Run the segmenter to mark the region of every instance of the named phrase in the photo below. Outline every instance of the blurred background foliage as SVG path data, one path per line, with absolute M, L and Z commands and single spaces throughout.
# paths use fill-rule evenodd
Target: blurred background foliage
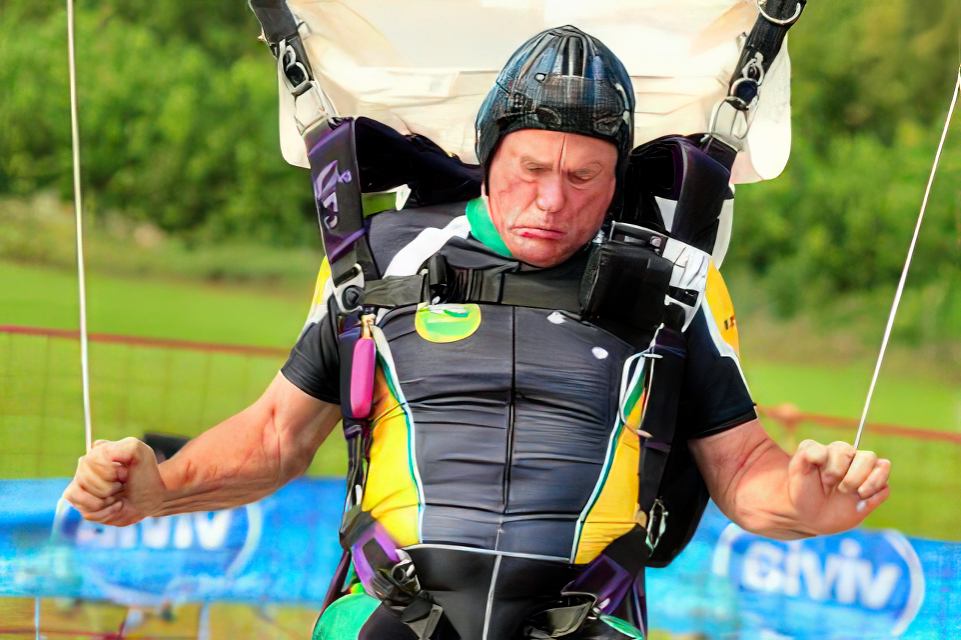
M 790 40 L 793 69 L 794 142 L 790 166 L 778 180 L 739 188 L 733 246 L 725 267 L 743 311 L 761 308 L 783 321 L 816 309 L 819 323 L 847 323 L 871 313 L 869 342 L 874 343 L 904 257 L 961 55 L 961 4 L 956 0 L 887 0 L 880 2 L 812 2 Z M 105 239 L 132 229 L 141 244 L 154 235 L 176 246 L 173 269 L 191 252 L 233 245 L 260 246 L 277 256 L 268 274 L 285 271 L 283 252 L 292 248 L 300 266 L 312 262 L 299 251 L 318 246 L 308 181 L 303 172 L 285 164 L 278 153 L 275 80 L 272 59 L 256 38 L 259 26 L 239 0 L 193 0 L 188 3 L 87 0 L 78 5 L 78 51 L 85 197 L 90 223 Z M 70 255 L 36 237 L 44 209 L 71 198 L 71 176 L 64 10 L 25 0 L 0 1 L 0 74 L 4 95 L 0 105 L 0 219 L 8 231 L 0 242 L 1 254 L 15 259 L 69 263 Z M 955 340 L 961 334 L 961 120 L 956 118 L 929 208 L 899 330 L 902 341 Z M 203 275 L 248 277 L 250 269 L 225 255 L 223 260 L 204 261 Z M 145 269 L 142 259 L 123 260 L 122 268 Z M 99 254 L 105 267 L 112 265 L 106 249 Z
M 811 3 L 789 40 L 792 64 L 793 149 L 788 168 L 778 180 L 740 188 L 736 202 L 735 230 L 729 265 L 735 272 L 746 271 L 759 278 L 775 313 L 786 318 L 806 308 L 837 308 L 865 303 L 880 310 L 893 293 L 911 236 L 961 56 L 961 4 L 955 0 L 893 1 L 882 2 Z M 902 339 L 961 337 L 961 123 L 956 117 L 944 151 L 912 269 L 906 308 L 898 321 Z

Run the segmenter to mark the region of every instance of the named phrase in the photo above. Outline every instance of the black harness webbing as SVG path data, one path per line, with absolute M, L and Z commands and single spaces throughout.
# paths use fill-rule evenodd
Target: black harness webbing
M 759 7 L 761 12 L 742 48 L 739 60 L 735 67 L 736 71 L 729 84 L 729 94 L 740 99 L 743 104 L 750 105 L 758 98 L 760 85 L 781 49 L 788 30 L 797 22 L 808 0 L 768 0 Z
M 648 367 L 645 403 L 641 425 L 641 452 L 638 463 L 639 493 L 636 526 L 609 544 L 602 552 L 568 588 L 572 592 L 585 591 L 596 594 L 609 593 L 626 594 L 642 576 L 666 530 L 668 511 L 661 497 L 665 475 L 675 441 L 678 409 L 686 356 L 686 342 L 680 330 L 684 320 L 683 310 L 675 305 L 668 305 L 663 323 L 656 334 L 646 362 Z M 646 627 L 646 611 L 641 611 L 642 624 Z M 619 601 L 607 606 L 623 606 Z M 612 571 L 611 562 L 616 568 Z
M 558 267 L 525 271 L 516 263 L 485 269 L 460 268 L 449 265 L 443 255 L 435 254 L 428 261 L 425 269 L 419 275 L 390 277 L 366 283 L 363 305 L 384 308 L 393 308 L 427 302 L 484 303 L 561 310 L 580 315 L 579 288 L 585 260 L 573 259 Z
M 686 354 L 686 342 L 679 330 L 682 318 L 667 318 L 656 336 L 652 351 L 655 358 L 651 360 L 650 382 L 645 400 L 644 415 L 639 429 L 651 435 L 642 440 L 640 463 L 639 508 L 648 515 L 658 497 L 668 458 L 674 442 Z M 657 545 L 657 535 L 653 522 L 648 521 L 647 528 L 651 538 L 652 547 Z
M 788 31 L 799 19 L 807 0 L 760 0 L 757 4 L 760 13 L 742 48 L 740 57 L 728 85 L 728 95 L 715 107 L 708 132 L 701 139 L 701 149 L 728 168 L 732 167 L 737 154 L 741 150 L 751 124 L 750 113 L 756 106 L 765 76 L 779 53 Z

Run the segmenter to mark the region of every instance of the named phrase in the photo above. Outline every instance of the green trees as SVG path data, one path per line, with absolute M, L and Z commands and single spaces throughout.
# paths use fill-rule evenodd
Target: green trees
M 284 164 L 277 151 L 276 84 L 271 57 L 256 40 L 258 26 L 242 2 L 147 3 L 141 1 L 118 3 L 77 3 L 77 56 L 85 194 L 90 212 L 113 210 L 137 220 L 148 220 L 167 231 L 202 239 L 236 236 L 268 242 L 303 243 L 316 239 L 311 220 L 311 193 L 305 174 Z M 0 40 L 24 45 L 0 48 L 0 83 L 9 89 L 0 106 L 0 194 L 24 195 L 40 189 L 57 188 L 66 199 L 71 189 L 65 22 L 63 11 L 38 15 L 28 4 L 14 1 L 0 13 Z
M 883 307 L 892 295 L 911 236 L 961 58 L 961 4 L 951 1 L 887 0 L 883 2 L 809 3 L 801 22 L 791 33 L 793 132 L 792 156 L 784 174 L 773 182 L 739 187 L 729 269 L 746 269 L 762 277 L 763 291 L 783 315 L 791 315 L 801 308 L 831 306 L 839 299 L 874 298 Z M 961 320 L 961 113 L 949 133 L 909 281 L 910 289 L 904 316 L 907 326 L 922 327 L 920 316 L 941 317 L 945 322 L 927 323 L 956 334 Z
M 869 296 L 888 297 L 898 277 L 961 54 L 961 4 L 954 0 L 887 0 L 880 2 L 811 2 L 792 35 L 794 140 L 789 168 L 779 180 L 738 188 L 734 236 L 726 271 L 749 271 L 783 314 L 830 300 Z M 193 243 L 231 238 L 286 245 L 317 243 L 307 174 L 286 165 L 278 154 L 275 81 L 272 58 L 256 40 L 258 23 L 239 0 L 193 0 L 187 3 L 159 3 L 148 0 L 87 0 L 78 3 L 78 55 L 85 195 L 91 216 L 108 210 L 136 221 L 148 221 Z M 71 189 L 65 15 L 25 0 L 0 0 L 0 198 L 56 189 L 67 200 Z M 944 313 L 961 320 L 961 115 L 948 141 L 910 283 L 918 313 Z

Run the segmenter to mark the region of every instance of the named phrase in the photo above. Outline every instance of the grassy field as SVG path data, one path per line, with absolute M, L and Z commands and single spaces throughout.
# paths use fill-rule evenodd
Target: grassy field
M 244 356 L 94 343 L 91 348 L 94 430 L 96 438 L 116 438 L 154 430 L 193 435 L 256 399 L 281 364 L 284 356 Z M 312 284 L 306 276 L 302 287 L 264 290 L 246 285 L 198 285 L 185 282 L 107 276 L 93 273 L 89 280 L 90 331 L 289 348 L 303 321 Z M 68 475 L 83 447 L 79 384 L 79 348 L 75 341 L 0 334 L 0 477 Z M 952 503 L 961 487 L 954 470 L 961 461 L 961 447 L 868 434 L 864 444 L 893 459 L 895 492 L 889 504 L 871 517 L 872 526 L 893 526 L 917 535 L 957 539 L 961 516 L 942 505 Z M 763 405 L 790 403 L 807 412 L 858 417 L 873 363 L 866 359 L 829 362 L 830 354 L 816 352 L 809 363 L 783 362 L 766 345 L 751 343 L 751 318 L 741 321 L 745 367 L 756 400 Z M 75 279 L 73 273 L 0 261 L 0 323 L 67 328 L 76 327 Z M 961 391 L 957 385 L 925 373 L 884 370 L 870 419 L 949 431 L 961 431 Z M 335 475 L 343 471 L 342 444 L 334 437 L 317 455 L 310 473 Z M 850 440 L 854 434 L 804 425 L 797 436 Z M 792 443 L 771 421 L 768 429 L 788 446 Z M 786 336 L 796 351 L 803 335 Z
M 313 279 L 305 277 L 301 290 L 272 288 L 261 285 L 215 284 L 152 278 L 115 277 L 92 271 L 88 276 L 87 292 L 89 331 L 94 332 L 186 339 L 204 342 L 289 347 L 303 325 L 313 289 Z M 78 325 L 77 277 L 75 272 L 0 261 L 0 323 L 75 329 Z
M 92 343 L 90 349 L 94 437 L 111 439 L 154 431 L 193 435 L 251 403 L 267 385 L 283 362 L 283 356 L 246 356 Z M 307 311 L 313 283 L 306 277 L 302 293 L 237 285 L 208 285 L 115 277 L 91 273 L 88 280 L 89 331 L 208 342 L 288 348 L 297 337 Z M 77 341 L 0 334 L 0 477 L 32 477 L 70 474 L 83 445 L 79 350 Z M 0 261 L 0 323 L 68 329 L 77 327 L 76 277 L 68 272 Z M 340 473 L 344 467 L 341 442 L 334 437 L 317 455 L 311 473 L 322 474 Z
M 101 637 L 114 637 L 126 619 L 124 638 L 163 638 L 177 640 L 198 637 L 198 627 L 206 626 L 217 631 L 211 637 L 219 639 L 236 638 L 306 638 L 318 614 L 314 607 L 281 606 L 266 604 L 261 607 L 228 603 L 214 603 L 204 612 L 199 604 L 187 604 L 170 607 L 166 610 L 146 608 L 131 614 L 126 607 L 107 603 L 91 602 L 78 603 L 68 599 L 45 599 L 41 601 L 40 620 L 43 632 L 40 637 L 54 637 L 69 640 L 89 638 L 92 633 L 105 634 Z M 0 638 L 35 638 L 34 600 L 30 598 L 0 598 Z

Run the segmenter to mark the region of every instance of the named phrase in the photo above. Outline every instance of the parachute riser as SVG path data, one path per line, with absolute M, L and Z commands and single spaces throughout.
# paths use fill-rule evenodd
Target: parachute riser
M 708 131 L 701 140 L 701 149 L 730 168 L 737 153 L 743 149 L 747 135 L 751 127 L 765 77 L 781 49 L 788 31 L 799 19 L 808 0 L 755 0 L 760 13 L 750 33 L 744 40 L 740 57 L 728 85 L 728 93 L 713 108 Z
M 362 298 L 365 281 L 377 278 L 377 272 L 366 244 L 359 170 L 357 160 L 354 119 L 336 118 L 334 106 L 316 81 L 305 49 L 301 30 L 307 28 L 291 11 L 285 0 L 249 0 L 249 5 L 261 24 L 263 41 L 267 44 L 277 61 L 279 75 L 294 101 L 296 123 L 307 148 L 318 221 L 325 252 L 331 267 L 338 311 L 343 315 L 356 311 Z

